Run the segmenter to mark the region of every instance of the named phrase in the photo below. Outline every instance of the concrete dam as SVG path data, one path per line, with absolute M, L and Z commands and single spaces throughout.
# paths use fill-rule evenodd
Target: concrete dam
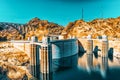
M 11 45 L 12 45 L 16 48 L 24 52 L 29 56 L 30 60 L 30 68 L 28 68 L 28 69 L 33 77 L 37 78 L 37 80 L 52 80 L 54 79 L 53 75 L 58 72 L 56 71 L 60 69 L 62 69 L 63 70 L 67 68 L 77 67 L 79 63 L 78 59 L 78 55 L 81 61 L 82 62 L 85 62 L 86 68 L 88 72 L 90 72 L 96 68 L 93 68 L 93 66 L 97 64 L 96 63 L 94 60 L 96 60 L 97 56 L 102 59 L 101 60 L 97 66 L 98 68 L 100 65 L 101 69 L 101 73 L 104 77 L 104 73 L 105 75 L 108 73 L 106 73 L 108 69 L 108 58 L 110 61 L 110 57 L 108 56 L 116 56 L 116 54 L 112 54 L 120 51 L 119 50 L 120 48 L 116 46 L 119 46 L 119 40 L 118 42 L 114 41 L 109 41 L 106 35 L 104 35 L 103 34 L 102 39 L 92 39 L 91 35 L 88 35 L 87 38 L 83 39 L 77 38 L 79 39 L 74 38 L 68 39 L 64 39 L 58 38 L 60 39 L 54 39 L 50 37 L 44 37 L 42 41 L 40 43 L 38 40 L 35 36 L 30 39 L 32 40 L 22 41 L 11 41 Z M 87 58 L 86 62 L 80 58 L 80 57 L 84 55 L 79 54 L 81 53 L 85 53 L 85 55 Z M 114 52 L 113 50 L 112 48 L 114 48 Z M 85 65 L 83 63 L 81 64 Z
M 30 66 L 29 70 L 32 76 L 33 76 L 39 80 L 53 80 L 53 73 L 58 70 L 60 69 L 64 69 L 68 68 L 77 67 L 78 63 L 78 54 L 81 50 L 83 52 L 83 51 L 85 47 L 86 52 L 84 52 L 85 54 L 91 57 L 88 57 L 88 63 L 86 63 L 92 67 L 88 67 L 88 70 L 90 70 L 92 69 L 93 61 L 93 53 L 98 52 L 98 49 L 94 49 L 94 46 L 96 46 L 94 39 L 89 35 L 87 38 L 85 43 L 79 40 L 75 38 L 73 39 L 57 39 L 57 40 L 50 37 L 44 37 L 42 41 L 43 42 L 39 42 L 37 37 L 32 37 L 31 40 L 25 41 L 11 41 L 11 44 L 16 48 L 26 53 L 30 58 Z M 109 43 L 107 37 L 108 36 L 102 36 L 102 39 L 101 39 L 99 44 L 101 44 L 101 54 L 100 52 L 102 59 L 103 59 L 107 62 L 106 58 L 108 58 L 108 53 Z M 82 45 L 87 45 L 83 47 Z M 85 41 L 85 40 L 86 39 L 82 40 Z M 83 43 L 81 44 L 80 44 L 81 42 Z M 82 46 L 83 48 L 81 48 Z M 104 69 L 104 66 L 103 67 Z
M 24 51 L 30 58 L 30 72 L 33 76 L 39 80 L 53 80 L 52 76 L 54 71 L 56 71 L 60 69 L 68 68 L 72 67 L 76 67 L 78 63 L 78 40 L 76 39 L 70 39 L 62 40 L 64 39 L 55 40 L 51 40 L 51 38 L 49 37 L 44 37 L 42 41 L 43 42 L 39 42 L 37 38 L 37 36 L 36 38 L 35 36 L 31 38 L 31 41 L 11 41 L 13 46 L 19 49 L 20 50 Z

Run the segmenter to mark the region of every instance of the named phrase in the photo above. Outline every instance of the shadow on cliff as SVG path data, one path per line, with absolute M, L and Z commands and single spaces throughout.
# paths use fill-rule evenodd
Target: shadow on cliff
M 7 72 L 7 70 L 3 70 L 3 69 L 0 65 L 0 80 L 9 80 L 8 76 L 7 75 L 8 70 Z
M 78 53 L 79 51 L 78 56 L 81 57 L 85 54 L 83 53 L 87 53 L 86 52 L 81 42 L 78 40 L 78 45 L 79 49 Z
M 0 31 L 4 30 L 2 29 L 4 28 L 0 27 Z
M 0 37 L 0 41 L 7 41 L 7 37 Z
M 22 78 L 19 77 L 15 79 L 14 78 L 9 78 L 9 76 L 8 76 L 8 72 L 10 72 L 12 69 L 7 66 L 7 69 L 5 69 L 0 65 L 0 80 L 28 80 L 28 77 L 27 74 L 24 74 L 24 76 Z M 19 74 L 14 75 L 13 77 Z M 16 73 L 18 73 L 16 72 Z M 16 71 L 16 70 L 15 70 Z M 21 76 L 22 76 L 22 75 Z

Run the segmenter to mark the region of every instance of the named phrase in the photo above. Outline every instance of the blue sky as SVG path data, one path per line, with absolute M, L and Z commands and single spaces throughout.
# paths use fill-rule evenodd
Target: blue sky
M 116 17 L 120 16 L 120 0 L 0 0 L 0 22 L 7 22 L 22 23 L 26 23 L 31 19 L 35 17 L 37 17 L 44 20 L 48 20 L 48 21 L 57 23 L 64 26 L 68 24 L 68 23 L 76 20 L 81 19 L 82 7 L 84 10 L 84 20 L 86 21 L 90 21 L 96 18 L 107 18 Z

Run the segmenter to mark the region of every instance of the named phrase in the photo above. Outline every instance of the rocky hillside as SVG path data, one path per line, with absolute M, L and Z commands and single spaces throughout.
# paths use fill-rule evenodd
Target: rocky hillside
M 66 31 L 67 35 L 68 36 L 74 36 L 79 37 L 81 38 L 90 34 L 92 34 L 93 39 L 94 38 L 97 38 L 97 36 L 106 35 L 108 35 L 110 39 L 111 38 L 120 38 L 120 17 L 116 18 L 112 18 L 104 19 L 96 19 L 90 22 L 86 22 L 82 20 L 77 20 L 74 22 L 70 22 L 63 31 L 62 33 L 65 33 Z
M 97 38 L 97 36 L 106 35 L 108 35 L 110 40 L 112 38 L 120 38 L 120 17 L 116 18 L 100 19 L 96 19 L 92 21 L 88 22 L 86 22 L 82 20 L 77 20 L 74 22 L 70 22 L 64 29 L 64 27 L 54 23 L 50 22 L 49 22 L 46 20 L 40 20 L 40 19 L 36 17 L 37 18 L 34 18 L 27 23 L 23 25 L 17 24 L 0 23 L 0 40 L 4 40 L 19 39 L 27 39 L 27 38 L 32 36 L 36 36 L 41 40 L 44 35 L 60 35 L 62 32 L 62 34 L 66 33 L 68 35 L 66 35 L 67 37 L 72 36 L 80 37 L 81 38 L 90 34 L 92 34 L 93 39 L 94 38 Z
M 27 39 L 27 38 L 32 36 L 36 36 L 40 39 L 38 40 L 41 40 L 42 36 L 47 35 L 57 35 L 61 34 L 61 33 L 64 28 L 64 27 L 61 26 L 57 24 L 50 22 L 49 22 L 46 20 L 41 20 L 38 18 L 34 18 L 27 23 L 23 25 L 17 24 L 4 23 L 0 23 L 0 40 L 5 40 L 18 39 L 16 40 L 21 39 Z
M 29 79 L 33 77 L 32 76 L 29 72 L 29 61 L 30 59 L 27 54 L 26 54 L 18 49 L 14 48 L 10 43 L 4 42 L 0 42 L 0 80 L 36 80 L 34 79 Z
M 22 25 L 24 24 L 13 23 L 5 22 L 0 22 L 0 30 L 1 30 L 11 27 L 17 28 Z
M 21 36 L 18 29 L 19 27 L 20 26 L 24 24 L 9 23 L 5 22 L 0 22 L 0 41 L 3 40 L 17 39 L 20 39 Z
M 60 35 L 62 31 L 64 28 L 64 27 L 54 23 L 50 22 L 49 22 L 46 20 L 41 20 L 37 18 L 35 18 L 31 20 L 27 23 L 26 27 L 27 25 L 29 32 L 26 33 L 26 39 L 29 37 L 33 36 L 37 36 L 39 39 L 40 41 L 41 39 L 44 35 Z

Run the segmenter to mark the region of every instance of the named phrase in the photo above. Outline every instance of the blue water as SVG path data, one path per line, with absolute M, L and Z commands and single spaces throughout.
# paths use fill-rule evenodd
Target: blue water
M 74 67 L 75 68 L 61 69 L 60 71 L 54 72 L 54 80 L 120 80 L 120 66 L 117 64 L 113 66 L 114 65 L 108 64 L 110 63 L 114 63 L 112 64 L 116 63 L 114 61 L 112 62 L 108 62 L 111 61 L 107 58 L 102 58 L 100 57 L 98 58 L 100 62 L 100 64 L 98 61 L 97 65 L 94 65 L 93 61 L 98 59 L 96 59 L 94 59 L 94 56 L 86 55 L 83 57 L 82 56 L 80 60 L 82 60 L 78 62 L 78 66 Z M 82 63 L 83 62 L 85 63 Z

